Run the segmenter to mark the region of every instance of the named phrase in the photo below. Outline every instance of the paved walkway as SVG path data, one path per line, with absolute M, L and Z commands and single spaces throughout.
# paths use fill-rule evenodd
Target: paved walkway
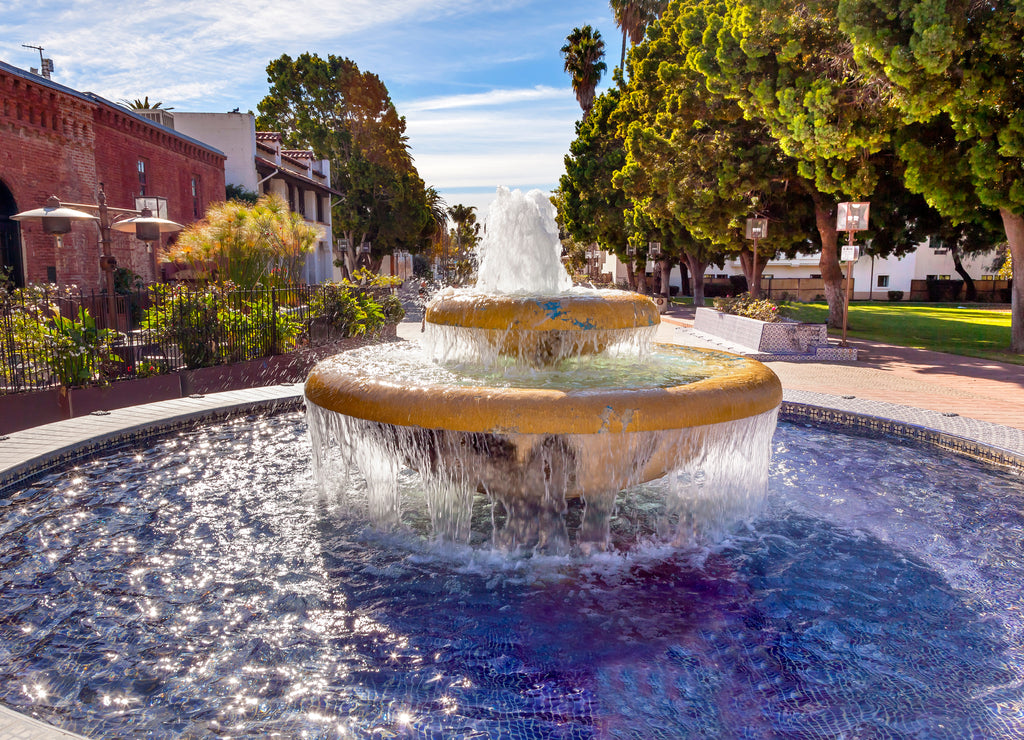
M 858 349 L 858 361 L 846 363 L 803 363 L 778 361 L 766 363 L 779 377 L 786 389 L 860 398 L 909 406 L 947 414 L 951 414 L 1024 430 L 1024 366 L 1015 365 L 859 340 L 850 340 L 850 344 Z M 691 306 L 674 306 L 664 320 L 659 332 L 659 340 L 707 346 L 704 336 L 691 331 L 695 309 Z

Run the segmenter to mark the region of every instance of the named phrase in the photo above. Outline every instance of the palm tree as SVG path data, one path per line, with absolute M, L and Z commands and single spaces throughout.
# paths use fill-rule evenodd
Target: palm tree
M 161 102 L 157 101 L 151 104 L 147 95 L 143 100 L 137 99 L 131 100 L 123 99 L 119 102 L 126 107 L 133 110 L 154 110 L 159 109 L 167 111 L 175 110 L 173 107 L 164 107 Z
M 449 210 L 447 205 L 443 198 L 434 187 L 431 186 L 426 188 L 426 202 L 431 215 L 431 220 L 435 226 L 433 234 L 435 239 L 445 231 L 449 218 Z
M 604 44 L 599 31 L 595 31 L 589 24 L 581 28 L 576 28 L 567 36 L 566 43 L 560 50 L 565 60 L 564 69 L 570 76 L 573 90 L 586 118 L 594 102 L 596 89 L 603 72 L 608 68 L 602 60 L 604 55 Z
M 668 4 L 667 0 L 609 0 L 616 24 L 623 32 L 622 48 L 619 68 L 624 71 L 627 37 L 632 45 L 639 43 L 644 37 L 647 27 L 661 16 Z
M 447 235 L 447 225 L 450 217 L 447 204 L 434 187 L 430 186 L 426 188 L 426 201 L 430 214 L 430 221 L 428 225 L 428 237 L 432 245 L 432 254 L 439 255 L 442 251 Z

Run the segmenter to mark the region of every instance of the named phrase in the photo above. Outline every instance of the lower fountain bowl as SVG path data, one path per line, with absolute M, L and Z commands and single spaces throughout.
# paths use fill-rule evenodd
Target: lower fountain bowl
M 434 465 L 440 457 L 449 468 L 457 458 L 460 478 L 492 492 L 500 489 L 502 498 L 514 499 L 556 489 L 567 498 L 617 491 L 629 485 L 661 477 L 704 449 L 709 430 L 774 412 L 782 401 L 781 383 L 770 369 L 751 359 L 730 355 L 728 363 L 719 362 L 724 354 L 687 350 L 687 355 L 704 354 L 715 359 L 716 374 L 687 384 L 658 387 L 550 388 L 396 383 L 392 377 L 357 373 L 326 361 L 313 368 L 304 387 L 308 404 L 365 423 L 359 434 L 378 438 L 414 470 Z

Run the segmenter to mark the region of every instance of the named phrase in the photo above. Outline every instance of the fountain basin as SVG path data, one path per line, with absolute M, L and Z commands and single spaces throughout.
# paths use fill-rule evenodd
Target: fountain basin
M 327 483 L 340 467 L 355 463 L 371 491 L 370 517 L 384 527 L 398 522 L 397 481 L 401 467 L 418 471 L 424 480 L 437 534 L 457 540 L 468 537 L 469 503 L 473 492 L 486 492 L 507 513 L 507 526 L 494 537 L 497 545 L 564 551 L 568 545 L 562 519 L 568 499 L 584 498 L 586 511 L 577 543 L 583 550 L 607 547 L 609 521 L 619 490 L 671 474 L 707 479 L 706 488 L 677 492 L 683 508 L 704 506 L 707 492 L 721 498 L 713 506 L 748 512 L 761 500 L 770 436 L 783 392 L 778 378 L 761 363 L 737 355 L 661 345 L 643 369 L 626 360 L 573 360 L 566 375 L 583 377 L 574 387 L 565 387 L 557 369 L 536 373 L 485 373 L 436 368 L 412 348 L 390 351 L 388 368 L 376 364 L 371 350 L 326 360 L 313 368 L 304 387 L 319 476 Z

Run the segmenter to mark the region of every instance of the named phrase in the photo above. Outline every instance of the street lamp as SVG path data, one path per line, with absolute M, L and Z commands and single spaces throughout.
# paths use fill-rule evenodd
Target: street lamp
M 747 287 L 753 299 L 759 296 L 759 289 L 755 296 L 754 285 L 759 285 L 757 261 L 758 249 L 758 240 L 767 237 L 767 224 L 768 222 L 766 218 L 747 218 L 745 233 L 746 238 L 753 241 L 753 262 L 751 274 L 751 285 Z
M 107 319 L 109 328 L 116 329 L 116 309 L 114 289 L 114 270 L 117 264 L 111 250 L 110 229 L 135 233 L 138 238 L 148 242 L 156 241 L 161 233 L 180 230 L 183 226 L 172 221 L 154 217 L 134 209 L 111 208 L 107 206 L 103 183 L 99 183 L 98 204 L 61 203 L 54 195 L 48 199 L 46 206 L 13 215 L 11 220 L 41 223 L 45 232 L 56 236 L 58 249 L 63 245 L 62 237 L 71 231 L 73 221 L 88 221 L 97 222 L 100 232 L 101 253 L 100 268 L 105 274 L 107 298 Z M 136 216 L 116 223 L 111 223 L 111 211 L 118 218 L 125 216 Z M 88 209 L 98 212 L 97 216 L 77 209 Z
M 853 235 L 855 231 L 866 230 L 868 226 L 870 202 L 844 202 L 838 204 L 837 215 L 837 231 L 845 231 L 848 235 L 848 244 L 842 248 L 841 261 L 847 262 L 846 289 L 844 299 L 844 310 L 842 339 L 841 346 L 847 347 L 847 337 L 848 310 L 850 295 L 853 264 L 859 259 L 859 250 L 853 243 Z

